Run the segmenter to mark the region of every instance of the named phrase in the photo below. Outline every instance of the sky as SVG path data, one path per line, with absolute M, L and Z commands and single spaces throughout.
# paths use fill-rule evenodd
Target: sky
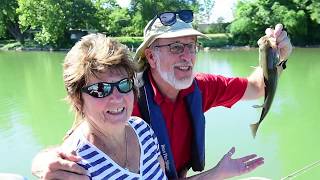
M 215 4 L 210 17 L 210 22 L 208 23 L 215 22 L 216 22 L 217 18 L 219 17 L 223 17 L 225 21 L 225 22 L 229 22 L 233 20 L 232 8 L 233 8 L 237 0 L 215 0 Z M 130 1 L 131 0 L 117 0 L 118 4 L 122 7 L 126 7 L 129 5 Z
M 233 20 L 233 16 L 232 9 L 235 5 L 237 0 L 215 0 L 215 4 L 210 17 L 210 21 L 215 23 L 218 17 L 223 17 L 225 21 L 225 22 L 229 22 Z

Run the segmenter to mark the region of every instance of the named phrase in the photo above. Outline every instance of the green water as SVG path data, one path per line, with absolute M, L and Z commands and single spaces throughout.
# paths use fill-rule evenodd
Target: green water
M 256 139 L 252 138 L 249 125 L 258 120 L 261 110 L 253 109 L 252 105 L 261 104 L 263 99 L 251 101 L 243 101 L 238 103 L 230 109 L 220 107 L 213 109 L 206 113 L 206 169 L 213 167 L 232 146 L 236 147 L 235 158 L 252 153 L 257 153 L 265 158 L 265 164 L 253 172 L 235 179 L 239 179 L 253 176 L 266 177 L 272 179 L 279 179 L 320 159 L 319 131 L 320 127 L 320 99 L 318 93 L 320 89 L 320 49 L 303 49 L 295 48 L 293 53 L 288 62 L 288 69 L 282 74 L 271 110 L 265 120 L 260 127 Z M 64 53 L 35 52 L 0 52 L 0 155 L 1 159 L 0 172 L 18 173 L 30 179 L 34 179 L 30 173 L 31 160 L 36 153 L 45 147 L 61 143 L 64 134 L 72 124 L 73 116 L 63 99 L 65 95 L 62 78 L 62 64 Z M 199 52 L 196 70 L 229 76 L 248 76 L 253 69 L 249 66 L 257 66 L 257 50 L 230 50 L 224 51 Z M 313 179 L 320 179 L 320 167 L 315 167 L 294 179 L 308 180 Z

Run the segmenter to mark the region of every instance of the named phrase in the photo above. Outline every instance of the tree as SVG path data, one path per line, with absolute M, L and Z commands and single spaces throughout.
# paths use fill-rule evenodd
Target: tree
M 95 19 L 96 10 L 90 0 L 18 0 L 19 6 L 17 10 L 21 15 L 19 17 L 20 22 L 23 27 L 30 27 L 33 29 L 37 29 L 40 31 L 35 34 L 35 40 L 44 45 L 59 46 L 65 43 L 66 37 L 66 33 L 71 29 L 83 29 L 92 28 L 96 26 L 97 22 Z
M 310 10 L 311 15 L 310 15 L 312 20 L 315 20 L 319 25 L 320 23 L 320 0 L 312 0 L 312 3 L 307 7 L 309 11 Z
M 18 4 L 17 0 L 1 0 L 0 2 L 1 6 L 0 11 L 0 37 L 5 35 L 7 31 L 17 40 L 21 43 L 23 44 L 24 42 L 24 35 L 20 28 L 18 19 L 18 15 L 16 12 L 17 6 L 18 8 Z
M 239 45 L 246 45 L 244 44 L 256 45 L 256 41 L 264 34 L 264 30 L 269 27 L 278 23 L 282 23 L 291 37 L 292 42 L 297 45 L 313 44 L 320 41 L 320 36 L 316 33 L 311 32 L 320 27 L 310 16 L 310 8 L 311 0 L 267 0 L 269 1 L 261 0 L 254 0 L 252 1 L 242 1 L 238 2 L 236 9 L 236 15 L 235 19 L 230 26 L 230 32 L 234 35 L 235 43 Z
M 114 10 L 113 10 L 109 16 L 109 23 L 106 29 L 108 34 L 115 36 L 120 35 L 125 35 L 130 33 L 130 29 L 129 27 L 131 24 L 130 20 L 130 16 L 128 12 L 128 9 L 120 8 L 120 7 Z
M 40 31 L 35 34 L 35 40 L 39 42 L 40 44 L 45 45 L 50 44 L 55 45 L 57 41 L 63 37 L 66 27 L 65 14 L 62 9 L 60 3 L 54 3 L 49 0 L 18 0 L 19 3 L 19 7 L 17 11 L 21 14 L 19 18 L 20 22 L 23 27 L 31 27 L 31 29 L 36 29 Z
M 198 12 L 199 8 L 199 4 L 197 1 L 193 0 L 164 0 L 160 1 L 154 0 L 132 0 L 130 8 L 129 7 L 130 14 L 132 18 L 132 28 L 129 29 L 137 28 L 140 31 L 132 32 L 132 35 L 140 36 L 143 34 L 143 30 L 147 23 L 156 15 L 161 12 L 170 11 L 175 11 L 183 9 L 190 9 L 194 11 L 194 12 Z
M 69 38 L 68 35 L 69 30 L 80 29 L 93 29 L 114 36 L 141 36 L 143 33 L 143 29 L 147 22 L 155 16 L 158 12 L 169 11 L 175 11 L 179 9 L 192 9 L 198 11 L 198 3 L 194 0 L 167 0 L 163 1 L 149 0 L 133 0 L 129 9 L 124 9 L 120 7 L 115 0 L 1 0 L 0 21 L 0 35 L 4 35 L 8 30 L 18 39 L 23 39 L 22 32 L 30 29 L 36 32 L 34 39 L 42 45 L 57 47 L 62 45 L 65 46 Z
M 213 0 L 202 0 L 204 1 L 203 4 L 200 5 L 198 17 L 199 17 L 199 23 L 205 23 L 209 22 L 210 19 L 210 15 L 215 3 L 215 1 Z
M 124 27 L 120 26 L 122 25 L 127 26 L 127 21 L 130 21 L 130 18 L 128 14 L 128 10 L 127 9 L 123 9 L 117 4 L 115 0 L 96 0 L 98 1 L 94 1 L 94 5 L 97 10 L 97 14 L 96 17 L 99 23 L 98 29 L 100 32 L 104 32 L 108 35 L 114 36 L 116 35 L 120 35 Z
M 67 0 L 66 2 L 65 0 L 66 6 L 62 6 L 62 8 L 66 8 L 62 11 L 64 11 L 66 16 L 67 28 L 70 29 L 95 29 L 99 28 L 99 20 L 96 15 L 98 12 L 97 8 L 96 8 L 91 0 Z

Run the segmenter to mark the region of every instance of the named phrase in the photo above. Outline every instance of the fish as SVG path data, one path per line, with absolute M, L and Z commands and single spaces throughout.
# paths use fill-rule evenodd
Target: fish
M 252 107 L 258 108 L 262 108 L 262 110 L 259 121 L 257 123 L 251 124 L 250 125 L 251 130 L 254 138 L 256 137 L 257 131 L 259 126 L 266 116 L 269 111 L 273 101 L 276 91 L 277 88 L 279 75 L 277 65 L 278 67 L 280 63 L 279 54 L 276 43 L 275 39 L 267 36 L 263 36 L 258 40 L 259 52 L 259 64 L 262 69 L 264 78 L 265 90 L 264 103 L 261 105 L 255 105 Z

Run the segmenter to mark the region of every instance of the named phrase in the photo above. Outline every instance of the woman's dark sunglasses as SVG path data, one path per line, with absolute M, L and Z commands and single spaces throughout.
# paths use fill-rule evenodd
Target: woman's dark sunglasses
M 149 25 L 147 29 L 149 29 L 153 24 L 157 18 L 159 18 L 161 23 L 166 26 L 170 26 L 177 22 L 177 16 L 175 15 L 178 15 L 181 20 L 187 23 L 189 23 L 193 21 L 193 11 L 191 10 L 179 10 L 181 11 L 173 12 L 164 12 L 155 16 L 152 21 Z
M 111 83 L 105 82 L 101 82 L 97 83 L 81 88 L 81 92 L 87 93 L 88 94 L 93 97 L 98 98 L 103 98 L 109 95 L 113 92 L 114 87 L 116 87 L 120 93 L 126 93 L 130 92 L 133 88 L 133 80 L 128 78 L 125 78 L 121 80 L 120 81 Z

